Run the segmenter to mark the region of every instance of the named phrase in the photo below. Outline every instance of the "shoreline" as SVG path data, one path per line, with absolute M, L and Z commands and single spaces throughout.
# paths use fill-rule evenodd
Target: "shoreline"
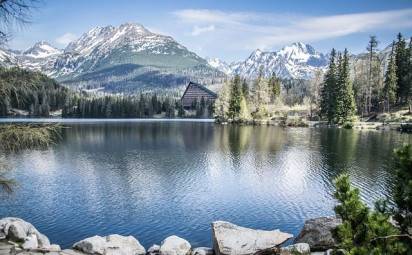
M 334 217 L 322 217 L 306 220 L 302 229 L 297 237 L 278 229 L 272 230 L 263 230 L 244 227 L 225 221 L 215 221 L 211 223 L 212 241 L 213 247 L 192 247 L 188 241 L 175 235 L 167 237 L 160 244 L 154 244 L 146 249 L 140 243 L 138 239 L 133 236 L 123 236 L 116 234 L 111 234 L 107 236 L 92 236 L 76 242 L 69 249 L 63 249 L 57 244 L 51 244 L 47 236 L 41 233 L 31 224 L 19 218 L 8 217 L 0 219 L 0 254 L 45 255 L 105 255 L 109 254 L 116 255 L 214 255 L 250 255 L 254 254 L 293 255 L 319 255 L 330 254 L 331 250 L 338 248 L 333 233 L 334 229 L 341 224 L 340 220 Z M 293 240 L 292 244 L 283 247 L 284 243 L 289 243 Z

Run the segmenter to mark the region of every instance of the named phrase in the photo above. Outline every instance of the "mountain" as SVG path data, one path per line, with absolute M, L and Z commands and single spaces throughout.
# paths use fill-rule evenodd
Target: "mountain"
M 46 42 L 42 41 L 37 43 L 28 49 L 24 51 L 18 51 L 12 50 L 0 49 L 0 58 L 2 66 L 15 66 L 15 65 L 34 71 L 39 71 L 48 74 L 53 67 L 55 62 L 58 57 L 62 52 L 62 50 L 55 48 Z
M 79 38 L 71 43 L 62 51 L 55 48 L 43 42 L 38 43 L 31 48 L 23 52 L 15 52 L 11 50 L 0 50 L 0 59 L 3 65 L 10 63 L 32 70 L 40 71 L 58 80 L 64 85 L 88 89 L 101 88 L 109 92 L 128 92 L 133 93 L 139 91 L 173 89 L 180 89 L 191 80 L 206 84 L 218 83 L 224 78 L 225 74 L 209 65 L 206 61 L 177 42 L 172 37 L 154 33 L 139 24 L 128 23 L 118 26 L 96 27 L 85 33 Z
M 307 79 L 311 78 L 316 70 L 327 68 L 328 60 L 328 56 L 318 52 L 310 45 L 299 42 L 282 48 L 281 50 L 272 52 L 265 52 L 258 49 L 253 52 L 246 60 L 239 62 L 234 62 L 230 64 L 225 63 L 219 60 L 213 59 L 209 60 L 209 64 L 215 67 L 229 75 L 238 74 L 243 77 L 250 79 L 256 78 L 259 73 L 261 66 L 263 66 L 263 74 L 268 77 L 273 71 L 279 77 L 284 78 Z

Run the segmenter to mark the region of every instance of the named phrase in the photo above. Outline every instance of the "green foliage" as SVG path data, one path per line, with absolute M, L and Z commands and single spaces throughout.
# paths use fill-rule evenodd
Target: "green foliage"
M 327 119 L 329 123 L 332 123 L 335 115 L 336 104 L 335 100 L 336 96 L 335 87 L 337 83 L 337 77 L 336 56 L 336 52 L 333 48 L 330 54 L 329 66 L 327 71 L 325 75 L 324 81 L 321 92 L 320 112 L 321 116 Z
M 28 111 L 31 116 L 49 116 L 50 111 L 53 111 L 62 108 L 68 95 L 68 90 L 60 85 L 54 80 L 38 72 L 34 72 L 25 70 L 16 67 L 14 68 L 0 68 L 0 116 L 6 116 L 11 108 L 15 108 Z
M 339 247 L 345 250 L 347 254 L 351 255 L 388 254 L 405 254 L 407 248 L 396 238 L 388 238 L 392 236 L 397 236 L 399 232 L 389 221 L 389 216 L 386 203 L 381 201 L 376 202 L 375 210 L 371 211 L 360 199 L 359 190 L 351 187 L 348 175 L 344 174 L 336 178 L 335 182 L 336 188 L 334 196 L 338 201 L 338 205 L 335 208 L 335 212 L 338 217 L 342 219 L 342 224 L 337 227 L 336 231 L 336 235 L 339 241 Z
M 231 84 L 231 90 L 229 104 L 229 110 L 228 114 L 229 118 L 233 120 L 238 119 L 240 114 L 241 108 L 241 101 L 243 96 L 240 82 L 240 76 L 236 75 L 232 81 Z
M 280 79 L 276 77 L 274 71 L 269 79 L 268 83 L 269 89 L 271 93 L 271 100 L 272 102 L 276 100 L 275 99 L 279 97 L 281 92 L 281 81 Z
M 352 129 L 354 125 L 353 122 L 347 121 L 349 122 L 344 122 L 342 125 L 343 128 L 348 129 Z
M 405 103 L 410 95 L 410 86 L 408 78 L 411 66 L 410 57 L 410 50 L 408 50 L 406 46 L 406 42 L 401 33 L 399 33 L 397 38 L 395 54 L 396 66 L 397 87 L 397 97 L 401 103 Z
M 394 161 L 396 172 L 396 178 L 395 185 L 393 193 L 393 199 L 396 206 L 394 210 L 394 219 L 398 222 L 401 229 L 402 233 L 412 234 L 412 149 L 411 145 L 405 145 L 405 146 L 395 151 L 395 157 Z
M 397 78 L 397 68 L 395 60 L 394 53 L 395 42 L 393 42 L 389 61 L 386 73 L 385 74 L 385 79 L 383 91 L 384 99 L 386 100 L 388 107 L 388 111 L 390 105 L 395 103 L 396 99 Z
M 0 149 L 4 152 L 13 152 L 33 148 L 46 148 L 54 143 L 60 136 L 60 131 L 61 127 L 59 125 L 43 124 L 10 124 L 8 125 L 0 125 Z
M 62 111 L 62 117 L 79 118 L 151 118 L 156 116 L 154 115 L 161 115 L 168 118 L 172 118 L 176 117 L 176 109 L 178 117 L 184 117 L 186 114 L 180 101 L 170 96 L 159 96 L 156 94 L 145 94 L 125 96 L 117 96 L 113 95 L 107 96 L 92 96 L 75 94 L 67 99 Z M 192 104 L 192 109 L 196 109 L 197 117 L 209 117 L 212 115 L 213 105 L 209 102 L 204 100 L 196 101 Z
M 321 115 L 325 117 L 329 123 L 336 124 L 342 124 L 352 120 L 355 114 L 355 102 L 349 70 L 349 58 L 348 51 L 345 49 L 343 56 L 338 52 L 337 63 L 336 65 L 336 51 L 332 49 L 328 71 L 327 71 L 321 93 Z

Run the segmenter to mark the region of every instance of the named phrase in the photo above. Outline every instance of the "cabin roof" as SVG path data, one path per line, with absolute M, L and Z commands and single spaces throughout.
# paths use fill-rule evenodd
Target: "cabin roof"
M 186 88 L 184 93 L 183 94 L 182 98 L 184 98 L 184 97 L 188 90 L 191 85 L 194 86 L 198 87 L 199 88 L 209 94 L 213 96 L 213 97 L 217 97 L 217 94 L 214 92 L 210 90 L 204 86 L 198 83 L 193 82 L 189 82 L 188 86 Z

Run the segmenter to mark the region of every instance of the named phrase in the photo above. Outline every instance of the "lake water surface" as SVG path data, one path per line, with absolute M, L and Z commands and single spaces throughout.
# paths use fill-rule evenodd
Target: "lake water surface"
M 208 122 L 176 121 L 69 121 L 63 131 L 62 141 L 47 150 L 32 150 L 3 156 L 11 167 L 10 175 L 18 182 L 19 186 L 12 195 L 1 195 L 0 217 L 13 216 L 20 217 L 32 223 L 55 243 L 68 247 L 78 240 L 98 234 L 105 235 L 114 233 L 135 236 L 146 248 L 155 243 L 160 243 L 165 237 L 175 234 L 187 239 L 194 246 L 211 246 L 210 222 L 217 220 L 226 220 L 242 226 L 264 229 L 278 229 L 297 235 L 306 219 L 333 214 L 333 178 L 343 172 L 349 172 L 355 185 L 361 189 L 363 199 L 370 204 L 376 199 L 387 196 L 393 176 L 390 166 L 392 151 L 396 146 L 412 141 L 412 136 L 395 132 L 362 131 L 354 130 L 298 128 L 285 129 L 271 126 L 223 126 Z

